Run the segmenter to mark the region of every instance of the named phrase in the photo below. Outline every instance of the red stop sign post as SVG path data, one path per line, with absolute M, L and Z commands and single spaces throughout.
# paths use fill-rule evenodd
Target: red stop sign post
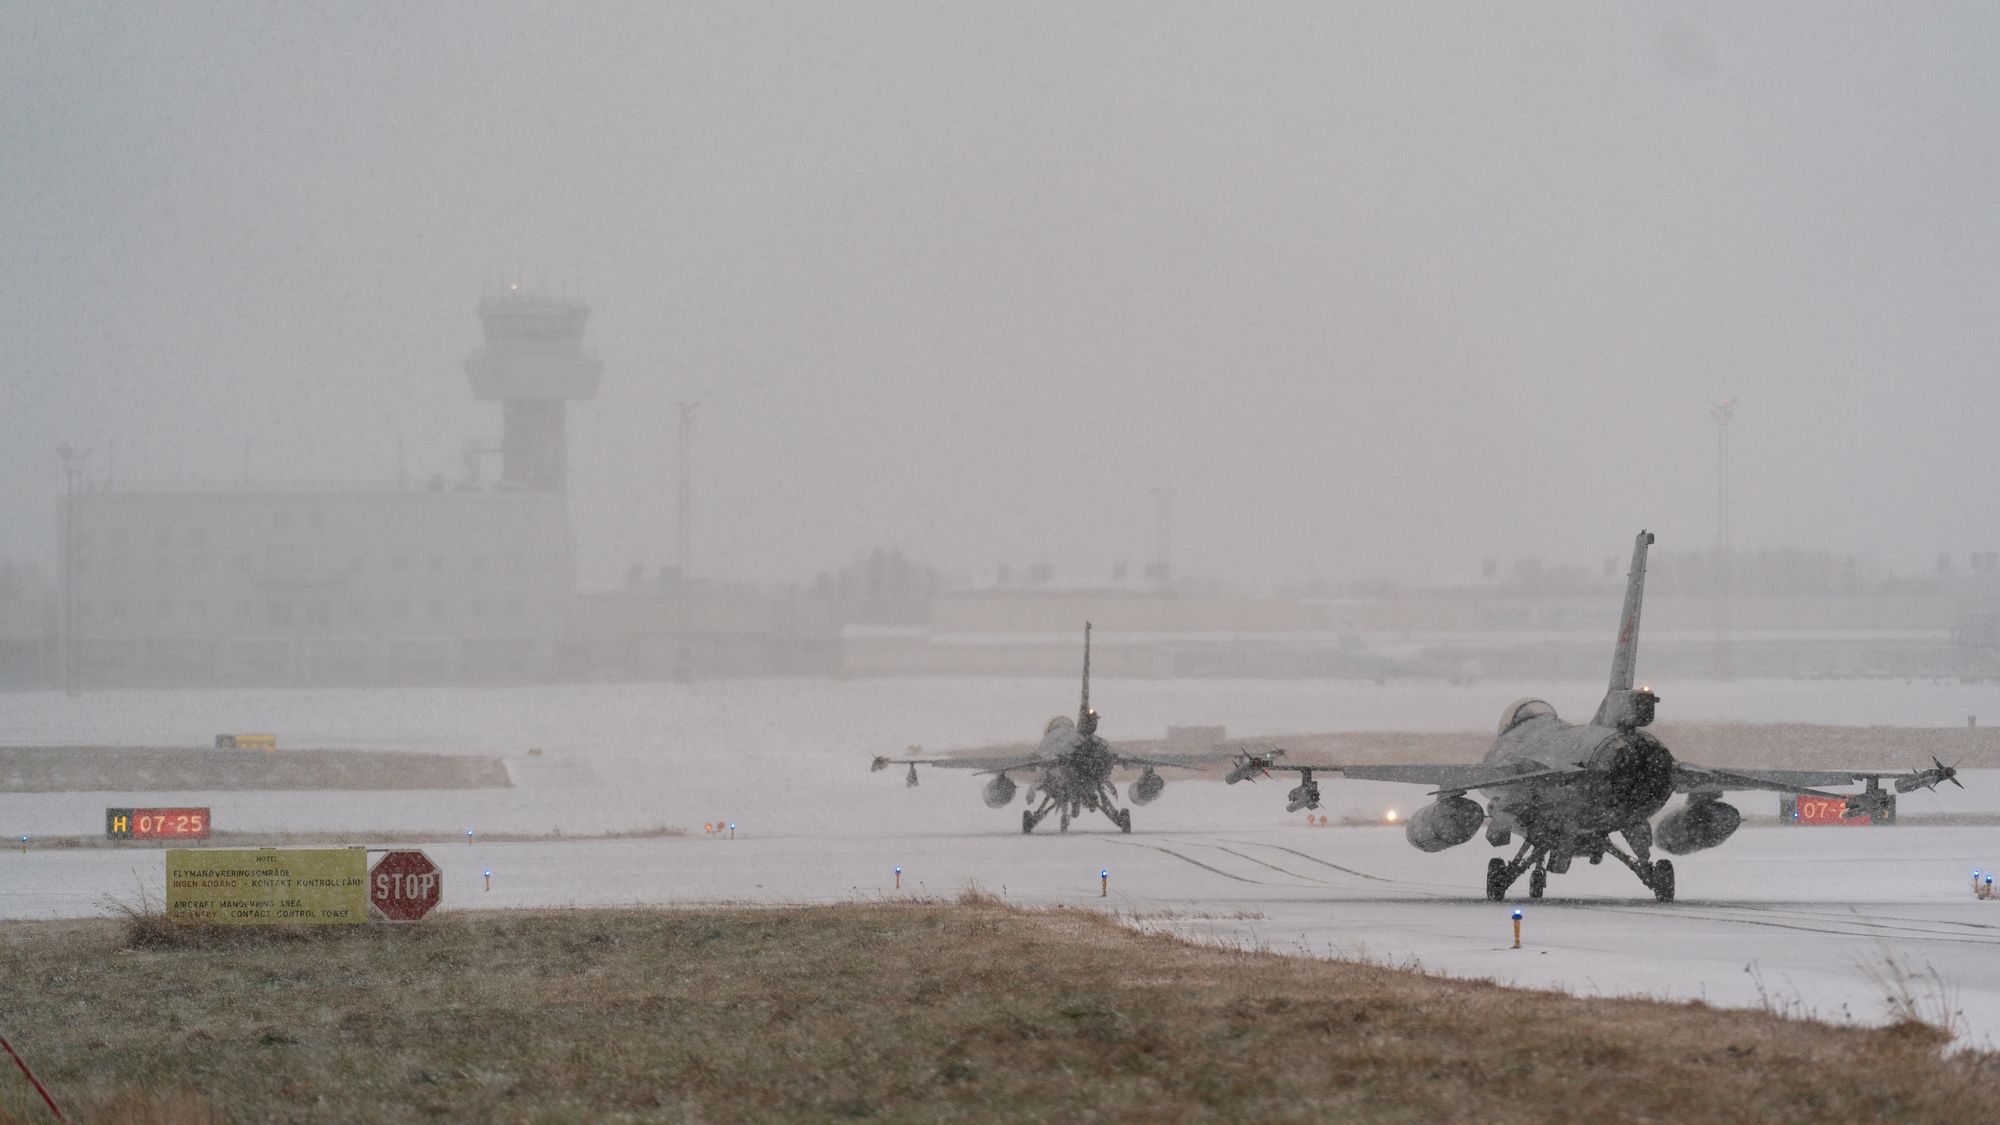
M 386 920 L 404 922 L 420 920 L 441 900 L 441 871 L 423 852 L 414 850 L 388 852 L 371 868 L 368 887 L 370 906 Z

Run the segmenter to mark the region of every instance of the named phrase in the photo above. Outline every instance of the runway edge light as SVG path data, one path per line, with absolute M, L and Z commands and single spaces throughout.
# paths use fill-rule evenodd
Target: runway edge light
M 1100 876 L 1101 887 L 1100 891 L 1100 897 L 1108 897 L 1108 869 L 1100 869 Z
M 1521 948 L 1521 927 L 1523 912 L 1520 908 L 1515 908 L 1512 913 L 1513 935 L 1513 948 L 1517 949 Z

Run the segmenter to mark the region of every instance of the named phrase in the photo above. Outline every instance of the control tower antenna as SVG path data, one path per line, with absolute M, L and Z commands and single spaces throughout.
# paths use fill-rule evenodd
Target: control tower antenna
M 478 308 L 486 343 L 464 362 L 476 399 L 502 403 L 501 481 L 540 491 L 559 493 L 566 489 L 565 401 L 594 398 L 602 369 L 601 359 L 581 345 L 590 310 L 581 302 L 522 290 L 516 283 L 482 300 Z

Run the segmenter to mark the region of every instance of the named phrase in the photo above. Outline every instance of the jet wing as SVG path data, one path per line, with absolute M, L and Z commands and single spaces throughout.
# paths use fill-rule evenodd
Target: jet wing
M 1240 781 L 1262 771 L 1277 770 L 1303 773 L 1339 773 L 1351 780 L 1380 781 L 1434 786 L 1438 792 L 1459 792 L 1507 787 L 1555 780 L 1582 773 L 1579 768 L 1571 766 L 1522 769 L 1518 766 L 1497 766 L 1481 764 L 1352 766 L 1336 764 L 1282 763 L 1272 758 L 1248 756 L 1230 777 Z
M 871 771 L 879 771 L 890 765 L 922 765 L 940 768 L 963 768 L 983 772 L 997 772 L 1020 771 L 1042 768 L 1052 763 L 1038 755 L 1000 757 L 996 756 L 923 759 L 906 758 L 898 759 L 879 755 L 871 761 Z
M 1340 771 L 1347 779 L 1410 783 L 1436 786 L 1439 792 L 1492 789 L 1555 780 L 1582 772 L 1575 767 L 1558 767 L 1524 770 L 1515 767 L 1482 765 L 1398 765 L 1345 767 Z
M 1142 756 L 1113 752 L 1114 763 L 1120 767 L 1144 767 L 1202 769 L 1237 759 L 1240 753 L 1233 750 L 1218 750 L 1200 753 Z
M 1674 773 L 1676 792 L 1714 792 L 1759 790 L 1825 797 L 1842 797 L 1846 795 L 1825 792 L 1812 786 L 1843 785 L 1866 779 L 1870 774 L 1845 771 L 1767 770 L 1762 769 L 1733 771 L 1694 766 L 1686 763 L 1676 763 Z

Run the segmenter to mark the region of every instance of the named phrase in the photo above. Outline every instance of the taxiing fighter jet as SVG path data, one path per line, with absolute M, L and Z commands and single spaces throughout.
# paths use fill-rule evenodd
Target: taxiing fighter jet
M 879 771 L 891 765 L 907 765 L 906 785 L 918 785 L 918 765 L 970 769 L 993 776 L 981 792 L 987 806 L 999 809 L 1011 803 L 1017 787 L 1010 774 L 1028 775 L 1025 801 L 1031 808 L 1022 812 L 1022 832 L 1029 833 L 1052 811 L 1059 814 L 1061 831 L 1068 831 L 1071 821 L 1087 809 L 1102 812 L 1124 833 L 1131 832 L 1131 810 L 1117 808 L 1117 792 L 1110 776 L 1115 769 L 1139 767 L 1143 772 L 1127 789 L 1132 805 L 1148 804 L 1162 793 L 1166 781 L 1155 770 L 1162 767 L 1197 768 L 1231 759 L 1230 752 L 1178 756 L 1141 757 L 1117 752 L 1097 732 L 1099 717 L 1089 701 L 1089 664 L 1090 624 L 1086 622 L 1081 703 L 1075 722 L 1061 714 L 1047 721 L 1037 750 L 1025 756 L 918 759 L 874 757 L 870 770 Z
M 1541 699 L 1521 699 L 1503 710 L 1496 739 L 1479 764 L 1361 766 L 1280 762 L 1272 755 L 1248 754 L 1226 778 L 1231 784 L 1275 770 L 1299 771 L 1302 782 L 1289 793 L 1288 810 L 1320 807 L 1315 772 L 1336 772 L 1353 779 L 1434 785 L 1434 801 L 1408 818 L 1405 835 L 1412 845 L 1430 853 L 1463 844 L 1482 831 L 1493 847 L 1506 847 L 1517 833 L 1523 838 L 1512 860 L 1489 859 L 1486 897 L 1500 901 L 1522 874 L 1529 873 L 1529 896 L 1542 897 L 1548 873 L 1563 874 L 1578 855 L 1595 865 L 1608 854 L 1629 868 L 1660 901 L 1672 901 L 1676 882 L 1671 860 L 1651 858 L 1654 845 L 1677 856 L 1720 845 L 1739 827 L 1740 812 L 1719 798 L 1727 791 L 1762 790 L 1844 799 L 1846 817 L 1882 812 L 1892 800 L 1878 782 L 1893 775 L 1898 793 L 1956 780 L 1955 769 L 1941 763 L 1909 773 L 1714 769 L 1677 762 L 1661 741 L 1644 730 L 1654 719 L 1658 696 L 1648 687 L 1633 687 L 1647 551 L 1655 537 L 1642 530 L 1636 540 L 1607 693 L 1590 723 L 1570 724 Z M 1868 781 L 1863 793 L 1833 794 L 1806 787 Z M 1679 792 L 1688 800 L 1654 826 L 1650 820 Z M 1485 808 L 1466 795 L 1475 789 L 1488 799 Z M 1612 840 L 1613 833 L 1623 836 L 1627 849 Z

